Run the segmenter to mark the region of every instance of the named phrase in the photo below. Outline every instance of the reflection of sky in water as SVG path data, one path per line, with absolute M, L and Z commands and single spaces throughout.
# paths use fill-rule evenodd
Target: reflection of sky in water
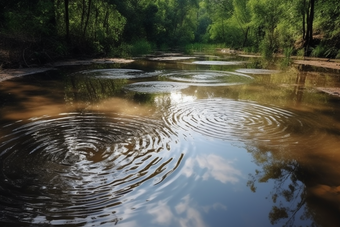
M 184 95 L 180 92 L 171 92 L 170 96 L 171 102 L 172 103 L 176 103 L 191 102 L 197 99 L 195 96 L 192 96 Z
M 269 212 L 271 205 L 271 201 L 265 199 L 269 194 L 269 190 L 259 190 L 256 196 L 245 186 L 247 182 L 247 176 L 249 170 L 254 171 L 255 165 L 251 164 L 251 157 L 244 149 L 221 141 L 211 140 L 207 140 L 203 137 L 195 137 L 187 141 L 182 140 L 182 143 L 187 143 L 188 147 L 182 147 L 185 154 L 184 159 L 175 173 L 164 182 L 165 186 L 161 190 L 155 199 L 150 201 L 146 204 L 146 209 L 137 214 L 140 216 L 145 216 L 142 223 L 147 226 L 184 226 L 188 227 L 207 226 L 251 226 L 258 215 L 263 212 Z M 263 226 L 268 226 L 268 220 L 264 220 L 257 222 Z M 258 204 L 261 204 L 261 209 L 258 209 Z M 172 182 L 171 184 L 167 184 L 168 181 Z M 177 179 L 173 183 L 173 178 Z
M 223 183 L 230 183 L 234 184 L 238 182 L 241 175 L 240 171 L 233 167 L 233 161 L 223 159 L 219 156 L 212 154 L 203 155 L 195 158 L 188 158 L 185 163 L 185 167 L 183 171 L 183 174 L 188 177 L 192 176 L 195 172 L 194 169 L 197 168 L 204 169 L 205 173 L 201 176 L 196 177 L 202 177 L 203 180 L 208 180 L 212 178 L 219 181 Z
M 182 149 L 184 157 L 174 174 L 164 182 L 165 186 L 161 190 L 157 200 L 148 204 L 146 214 L 151 220 L 146 219 L 148 224 L 150 221 L 152 226 L 255 226 L 273 226 L 270 222 L 269 218 L 262 218 L 271 212 L 273 206 L 272 195 L 275 181 L 262 182 L 256 185 L 256 193 L 253 193 L 247 185 L 249 179 L 249 174 L 254 174 L 259 167 L 254 163 L 251 153 L 247 151 L 249 144 L 246 150 L 246 145 L 241 142 L 235 142 L 225 141 L 214 138 L 208 138 L 199 134 L 179 128 L 178 134 L 181 139 L 180 144 L 186 144 Z M 179 92 L 175 92 L 168 95 L 173 105 L 193 102 L 197 99 Z M 283 198 L 278 198 L 276 205 L 283 204 L 287 207 L 292 205 Z M 310 220 L 296 220 L 296 223 L 309 226 Z M 291 182 L 289 179 L 283 183 L 282 188 L 287 188 Z M 300 217 L 304 211 L 301 209 L 297 212 L 296 217 Z M 278 226 L 282 226 L 286 220 L 282 222 L 278 222 Z M 176 179 L 174 183 L 166 183 L 171 182 Z M 161 193 L 163 189 L 165 193 Z
M 229 144 L 222 141 L 214 140 L 207 140 L 203 137 L 198 137 L 194 136 L 190 142 L 190 150 L 186 150 L 184 160 L 181 165 L 180 169 L 176 170 L 176 183 L 167 185 L 167 194 L 160 193 L 159 199 L 147 205 L 145 213 L 150 219 L 146 218 L 148 226 L 181 226 L 185 227 L 208 226 L 255 226 L 271 226 L 269 219 L 261 218 L 264 214 L 268 214 L 272 208 L 271 193 L 273 182 L 259 184 L 255 195 L 247 186 L 248 174 L 253 173 L 257 167 L 252 161 L 251 155 L 244 149 L 242 144 Z M 278 203 L 285 203 L 285 201 L 278 201 Z M 310 223 L 301 221 L 297 223 Z

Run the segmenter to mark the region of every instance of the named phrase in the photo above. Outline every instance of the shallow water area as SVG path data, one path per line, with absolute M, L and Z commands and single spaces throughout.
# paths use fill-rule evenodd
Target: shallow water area
M 321 92 L 316 88 L 340 86 L 340 76 L 335 72 L 319 72 L 301 67 L 294 67 L 284 70 L 253 69 L 245 67 L 246 58 L 241 65 L 232 64 L 240 59 L 228 55 L 224 57 L 204 56 L 182 59 L 178 56 L 170 61 L 162 59 L 139 59 L 126 65 L 115 66 L 95 65 L 55 70 L 0 82 L 0 222 L 2 226 L 226 226 L 340 226 L 339 194 L 340 178 L 340 98 Z

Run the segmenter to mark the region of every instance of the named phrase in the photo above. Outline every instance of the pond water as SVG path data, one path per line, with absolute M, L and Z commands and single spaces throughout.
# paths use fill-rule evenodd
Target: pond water
M 129 64 L 71 67 L 23 77 L 0 83 L 0 222 L 2 226 L 165 226 L 340 226 L 340 98 L 317 91 L 318 87 L 340 87 L 340 72 L 307 67 L 295 66 L 283 70 L 273 69 L 252 69 L 252 60 L 244 58 L 202 56 L 198 57 L 139 60 Z

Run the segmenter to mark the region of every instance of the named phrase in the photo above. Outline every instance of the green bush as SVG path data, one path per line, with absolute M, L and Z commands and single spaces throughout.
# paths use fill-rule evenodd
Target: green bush
M 325 55 L 326 49 L 323 45 L 320 45 L 316 46 L 316 47 L 312 49 L 311 54 L 312 57 L 324 57 Z
M 283 61 L 281 63 L 281 67 L 283 68 L 290 65 L 291 63 L 291 58 L 290 58 L 294 50 L 293 47 L 288 47 L 284 48 L 283 52 L 284 56 Z
M 148 41 L 144 40 L 139 40 L 135 42 L 131 45 L 131 52 L 132 56 L 139 56 L 147 54 L 151 52 L 152 50 L 152 46 Z
M 264 39 L 261 43 L 260 48 L 261 54 L 263 58 L 267 60 L 272 59 L 273 55 L 273 50 L 268 40 L 266 39 Z
M 207 53 L 213 53 L 219 48 L 224 48 L 226 47 L 225 44 L 215 44 L 197 43 L 192 43 L 194 44 L 189 44 L 185 46 L 185 49 L 186 53 L 200 52 Z

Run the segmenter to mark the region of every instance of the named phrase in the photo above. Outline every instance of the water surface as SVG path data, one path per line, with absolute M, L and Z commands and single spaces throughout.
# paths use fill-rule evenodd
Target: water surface
M 166 60 L 162 59 L 138 60 L 131 64 L 106 68 L 102 65 L 94 67 L 53 71 L 24 77 L 0 83 L 0 175 L 0 222 L 4 226 L 113 226 L 340 226 L 340 171 L 340 99 L 318 91 L 316 87 L 334 87 L 340 85 L 340 77 L 337 71 L 321 71 L 296 66 L 282 70 L 252 69 L 247 59 L 201 57 Z

